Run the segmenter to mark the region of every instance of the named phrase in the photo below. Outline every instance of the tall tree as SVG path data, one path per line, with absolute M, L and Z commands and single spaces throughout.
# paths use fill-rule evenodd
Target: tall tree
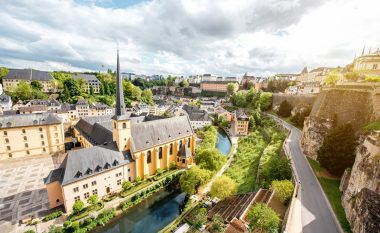
M 251 208 L 247 214 L 247 219 L 250 224 L 250 227 L 253 232 L 264 233 L 277 232 L 279 227 L 280 221 L 278 214 L 269 207 L 264 204 L 259 203 L 261 204 L 256 204 Z
M 0 67 L 0 84 L 1 82 L 3 77 L 9 73 L 9 70 L 8 69 L 4 67 Z
M 236 185 L 234 181 L 230 178 L 226 176 L 223 175 L 217 178 L 216 178 L 211 187 L 210 193 L 211 197 L 216 197 L 220 199 L 224 199 L 232 195 L 236 192 Z
M 33 80 L 31 83 L 32 88 L 35 90 L 42 91 L 43 87 L 43 85 L 40 81 L 36 80 Z
M 239 87 L 237 83 L 228 83 L 227 86 L 227 93 L 228 95 L 232 95 L 235 94 Z

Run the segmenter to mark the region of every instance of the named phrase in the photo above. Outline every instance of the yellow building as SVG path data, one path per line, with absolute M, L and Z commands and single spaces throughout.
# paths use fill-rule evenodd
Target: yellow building
M 232 81 L 224 80 L 222 81 L 202 81 L 200 85 L 202 91 L 210 92 L 227 93 L 227 85 L 230 83 L 239 83 L 236 81 Z
M 245 113 L 243 109 L 237 109 L 239 110 L 235 111 L 233 117 L 231 127 L 232 125 L 232 133 L 236 136 L 248 135 L 249 129 L 249 118 L 247 114 Z
M 51 154 L 64 150 L 64 133 L 62 120 L 54 114 L 48 113 L 35 113 L 37 114 L 19 115 L 8 115 L 0 116 L 0 159 L 17 158 L 43 154 Z
M 377 50 L 377 51 L 373 53 L 365 54 L 364 53 L 359 57 L 354 60 L 353 65 L 354 63 L 353 70 L 356 71 L 360 71 L 366 74 L 380 76 L 380 50 Z
M 47 186 L 48 195 L 51 208 L 63 205 L 68 213 L 76 200 L 82 200 L 85 204 L 90 195 L 96 194 L 101 198 L 111 193 L 121 191 L 123 181 L 134 181 L 136 177 L 145 178 L 156 174 L 157 169 L 168 169 L 170 164 L 175 164 L 179 168 L 186 168 L 192 165 L 195 151 L 195 135 L 192 130 L 188 116 L 168 118 L 149 116 L 139 116 L 125 111 L 123 94 L 118 57 L 117 68 L 117 88 L 115 116 L 97 116 L 80 119 L 74 128 L 74 134 L 85 149 L 70 151 L 59 168 L 51 171 L 45 182 Z

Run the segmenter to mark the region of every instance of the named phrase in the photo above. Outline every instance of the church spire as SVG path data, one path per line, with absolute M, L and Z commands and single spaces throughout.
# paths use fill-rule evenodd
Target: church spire
M 125 115 L 125 107 L 123 91 L 122 83 L 122 79 L 120 71 L 119 51 L 119 49 L 117 49 L 117 50 L 117 61 L 116 80 L 116 106 L 115 115 L 118 116 Z

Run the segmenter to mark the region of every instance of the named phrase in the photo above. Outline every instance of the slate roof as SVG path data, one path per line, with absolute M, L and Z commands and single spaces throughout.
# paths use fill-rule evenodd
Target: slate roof
M 94 74 L 85 74 L 79 73 L 77 74 L 72 74 L 72 78 L 74 79 L 78 79 L 82 78 L 86 80 L 87 81 L 92 81 L 97 82 L 101 83 L 100 82 L 96 77 Z
M 88 148 L 74 151 L 70 151 L 63 162 L 59 168 L 52 171 L 50 173 L 45 180 L 45 184 L 47 184 L 55 181 L 59 181 L 63 185 L 69 184 L 76 181 L 88 178 L 101 173 L 121 166 L 129 163 L 133 161 L 129 151 L 123 152 L 118 151 L 115 143 L 112 143 L 105 146 L 95 146 Z
M 249 118 L 249 117 L 245 112 L 243 109 L 238 109 L 236 112 L 236 117 L 240 120 L 248 120 Z
M 4 75 L 4 79 L 9 79 L 20 80 L 31 81 L 35 80 L 42 81 L 49 81 L 53 79 L 49 72 L 36 70 L 30 69 L 9 69 L 9 73 L 5 76 Z
M 201 110 L 197 107 L 194 106 L 184 105 L 183 108 L 187 113 L 189 117 L 190 121 L 208 121 L 210 120 L 209 116 L 207 112 L 203 110 Z
M 0 116 L 0 128 L 11 128 L 27 126 L 40 125 L 59 124 L 62 122 L 61 118 L 60 118 L 53 114 L 49 113 L 37 113 L 33 114 L 11 115 L 6 115 Z

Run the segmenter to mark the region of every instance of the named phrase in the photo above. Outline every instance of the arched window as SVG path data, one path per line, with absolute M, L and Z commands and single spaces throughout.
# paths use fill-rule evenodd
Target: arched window
M 148 151 L 147 154 L 147 162 L 148 164 L 151 163 L 151 151 Z
M 163 155 L 162 148 L 162 147 L 159 147 L 159 159 L 162 159 L 162 153 Z
M 191 138 L 188 138 L 188 146 L 190 149 L 191 142 Z
M 172 155 L 173 153 L 173 143 L 171 143 L 170 146 L 169 154 Z
M 126 123 L 124 121 L 123 125 L 123 129 L 127 128 L 126 127 Z
M 25 143 L 25 148 L 28 148 L 28 143 Z

